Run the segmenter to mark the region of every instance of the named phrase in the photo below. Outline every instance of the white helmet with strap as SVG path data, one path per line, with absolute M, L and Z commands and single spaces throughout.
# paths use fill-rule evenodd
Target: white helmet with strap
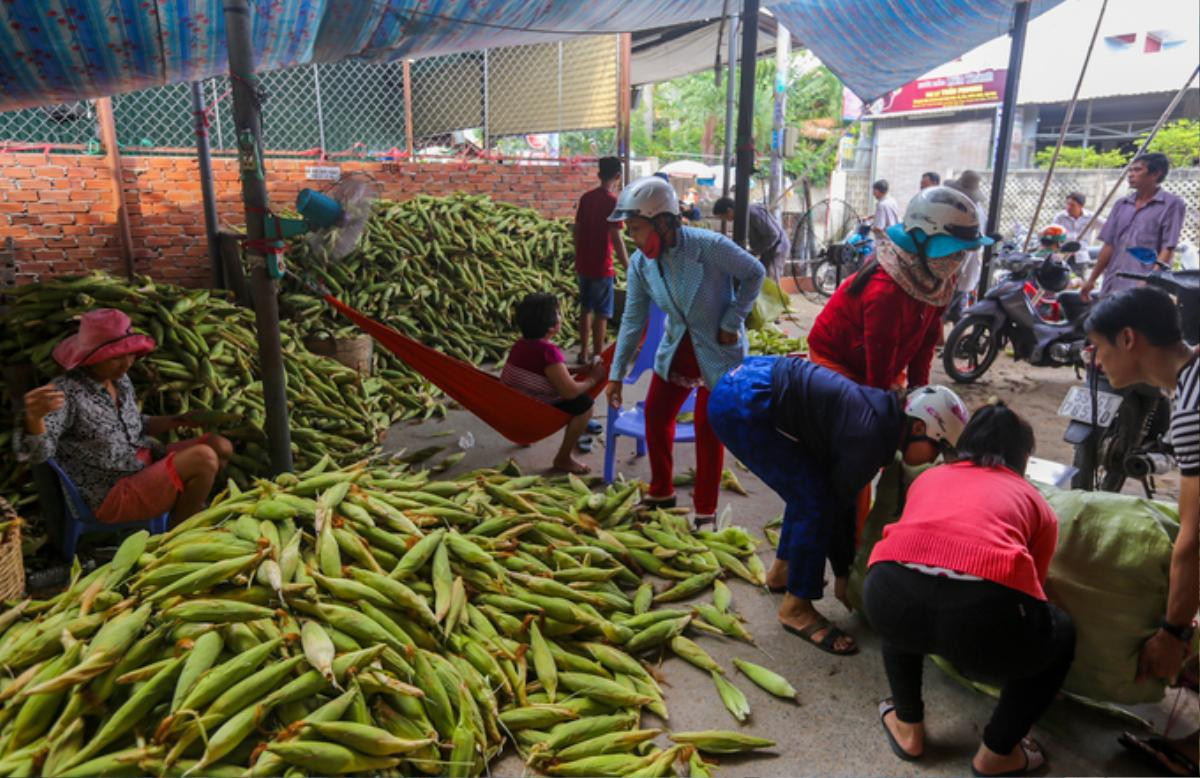
M 636 180 L 622 189 L 619 195 L 615 209 L 607 219 L 612 222 L 618 222 L 637 216 L 649 219 L 662 214 L 669 214 L 678 218 L 680 210 L 676 192 L 670 184 L 654 175 Z
M 943 441 L 954 447 L 969 419 L 967 407 L 955 392 L 943 385 L 929 385 L 913 390 L 905 400 L 905 415 L 925 422 L 926 436 L 937 441 Z
M 932 259 L 994 243 L 991 239 L 982 234 L 978 210 L 974 201 L 965 193 L 947 186 L 935 186 L 919 191 L 908 204 L 902 225 L 894 225 L 888 229 L 888 236 L 901 248 L 911 253 L 923 253 L 925 257 Z

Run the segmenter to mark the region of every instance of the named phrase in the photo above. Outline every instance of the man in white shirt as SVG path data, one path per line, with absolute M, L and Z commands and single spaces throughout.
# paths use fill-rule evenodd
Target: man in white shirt
M 1080 249 L 1075 255 L 1075 262 L 1088 262 L 1089 256 L 1086 247 L 1092 242 L 1092 238 L 1098 233 L 1105 223 L 1105 219 L 1097 218 L 1087 230 L 1086 236 L 1082 232 L 1093 215 L 1090 211 L 1085 210 L 1086 196 L 1079 192 L 1072 192 L 1066 196 L 1065 209 L 1055 216 L 1052 223 L 1064 227 L 1067 231 L 1067 241 L 1078 241 L 1081 245 Z
M 896 200 L 888 194 L 889 184 L 886 180 L 881 179 L 874 182 L 872 190 L 877 203 L 872 222 L 872 228 L 877 240 L 884 238 L 886 229 L 890 226 L 901 222 L 901 217 Z

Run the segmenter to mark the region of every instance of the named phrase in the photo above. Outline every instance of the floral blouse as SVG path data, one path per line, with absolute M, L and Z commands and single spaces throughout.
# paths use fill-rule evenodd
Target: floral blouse
M 39 464 L 53 457 L 71 478 L 85 501 L 93 511 L 99 508 L 105 497 L 117 481 L 143 469 L 147 464 L 139 455 L 139 450 L 148 448 L 158 457 L 163 451 L 162 444 L 145 434 L 146 417 L 139 410 L 131 381 L 127 375 L 116 381 L 118 400 L 116 405 L 104 386 L 82 371 L 73 371 L 55 379 L 53 383 L 65 396 L 64 406 L 44 417 L 45 432 L 40 435 L 28 434 L 21 419 L 16 426 L 17 459 Z

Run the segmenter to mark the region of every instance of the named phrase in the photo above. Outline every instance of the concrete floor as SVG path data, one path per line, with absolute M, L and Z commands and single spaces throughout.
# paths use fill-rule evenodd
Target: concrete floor
M 902 762 L 891 753 L 877 719 L 876 703 L 889 694 L 876 637 L 860 617 L 847 611 L 829 594 L 818 607 L 832 620 L 855 635 L 862 649 L 856 657 L 838 658 L 818 651 L 778 628 L 775 613 L 780 598 L 736 579 L 728 582 L 734 594 L 734 607 L 745 617 L 759 647 L 706 635 L 694 638 L 724 666 L 749 699 L 753 712 L 745 731 L 777 741 L 773 754 L 720 759 L 722 776 L 872 775 L 965 775 L 994 701 L 957 683 L 930 664 L 924 677 L 928 740 L 925 755 L 919 764 Z M 1033 733 L 1049 755 L 1048 775 L 1151 775 L 1115 741 L 1121 731 L 1137 727 L 1067 701 L 1057 703 Z M 459 437 L 470 430 L 476 444 L 443 478 L 513 458 L 526 473 L 545 472 L 560 440 L 557 436 L 527 448 L 514 446 L 464 411 L 453 411 L 447 420 L 392 428 L 384 448 L 414 451 L 430 445 L 455 445 Z M 671 730 L 738 729 L 738 723 L 727 714 L 708 675 L 673 657 L 662 665 Z M 735 521 L 761 535 L 761 525 L 782 512 L 782 501 L 750 473 L 735 471 L 750 494 L 745 497 L 723 491 L 721 505 L 732 507 Z M 1161 733 L 1178 698 L 1170 736 L 1195 730 L 1200 717 L 1195 694 L 1170 691 L 1161 705 L 1140 707 L 1135 710 Z M 776 700 L 734 672 L 731 660 L 737 656 L 768 666 L 786 676 L 800 694 L 799 706 Z M 618 471 L 628 478 L 650 478 L 646 459 L 633 459 L 633 440 L 619 439 Z M 522 775 L 526 770 L 510 750 L 491 766 L 493 775 Z M 644 397 L 649 375 L 625 390 L 626 405 Z M 693 447 L 681 444 L 676 453 L 677 469 L 694 466 Z M 599 474 L 603 463 L 603 446 L 598 444 L 591 454 L 581 457 Z M 659 726 L 654 716 L 646 714 L 646 726 Z M 769 564 L 772 555 L 764 548 L 761 558 Z M 436 465 L 443 453 L 426 463 Z

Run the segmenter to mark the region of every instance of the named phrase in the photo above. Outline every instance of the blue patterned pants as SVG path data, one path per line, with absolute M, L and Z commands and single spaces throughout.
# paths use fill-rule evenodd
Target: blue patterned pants
M 846 520 L 845 506 L 840 506 L 831 488 L 829 474 L 819 461 L 775 428 L 771 419 L 771 373 L 776 357 L 751 357 L 725 375 L 711 393 L 708 403 L 709 422 L 725 447 L 786 502 L 777 556 L 788 563 L 787 592 L 810 601 L 823 597 L 825 560 L 834 521 Z

